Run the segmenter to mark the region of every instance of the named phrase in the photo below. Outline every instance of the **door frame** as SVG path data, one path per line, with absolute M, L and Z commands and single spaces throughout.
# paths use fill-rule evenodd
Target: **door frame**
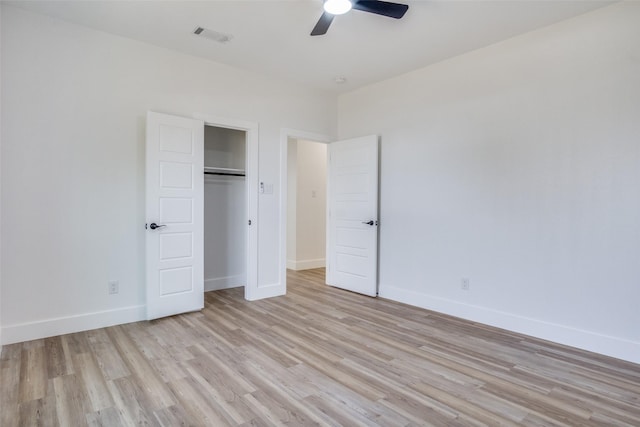
M 281 196 L 280 201 L 280 231 L 279 254 L 279 283 L 283 283 L 286 293 L 286 276 L 287 254 L 287 210 L 288 196 L 287 192 L 288 186 L 288 142 L 289 138 L 302 139 L 327 144 L 331 143 L 334 139 L 327 135 L 287 128 L 282 128 L 280 135 L 280 166 L 280 192 Z
M 204 126 L 210 126 L 238 130 L 246 132 L 245 184 L 246 190 L 247 221 L 251 221 L 251 225 L 248 225 L 246 237 L 246 283 L 244 287 L 244 299 L 251 301 L 257 299 L 258 281 L 258 229 L 259 225 L 258 216 L 258 187 L 259 143 L 259 123 L 201 114 L 194 114 L 193 117 L 204 121 Z

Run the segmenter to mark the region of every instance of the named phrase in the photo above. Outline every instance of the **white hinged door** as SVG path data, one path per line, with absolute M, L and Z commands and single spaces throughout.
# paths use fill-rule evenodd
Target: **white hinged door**
M 378 137 L 373 135 L 364 137 L 330 143 L 328 149 L 329 156 L 327 193 L 328 207 L 327 248 L 327 265 L 326 278 L 327 284 L 337 287 L 371 296 L 377 296 L 378 231 Z
M 204 253 L 203 240 L 203 208 L 204 121 L 151 112 L 147 113 L 146 156 L 146 294 L 147 318 L 152 319 L 202 309 L 204 305 L 203 272 Z

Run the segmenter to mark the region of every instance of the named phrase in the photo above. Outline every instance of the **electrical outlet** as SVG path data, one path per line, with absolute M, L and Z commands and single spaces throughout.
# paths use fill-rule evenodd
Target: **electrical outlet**
M 461 281 L 461 289 L 467 291 L 469 290 L 470 286 L 470 280 L 467 278 L 462 278 Z
M 109 281 L 108 284 L 108 293 L 111 294 L 117 294 L 119 291 L 119 282 L 117 281 Z

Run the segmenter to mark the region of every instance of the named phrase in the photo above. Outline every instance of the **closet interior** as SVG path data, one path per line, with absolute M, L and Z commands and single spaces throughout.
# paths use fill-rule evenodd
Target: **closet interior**
M 205 126 L 204 150 L 204 289 L 208 291 L 242 286 L 246 285 L 247 199 L 247 191 L 245 179 L 246 157 L 246 131 L 209 126 Z

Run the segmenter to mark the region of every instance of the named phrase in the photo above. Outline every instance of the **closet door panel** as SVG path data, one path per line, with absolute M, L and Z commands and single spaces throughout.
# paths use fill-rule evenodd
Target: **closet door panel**
M 163 296 L 175 295 L 180 293 L 191 292 L 193 291 L 193 267 L 179 267 L 181 268 L 165 269 L 159 272 L 160 295 Z
M 194 174 L 193 165 L 189 163 L 170 162 L 162 161 L 160 164 L 160 189 L 194 189 L 194 184 L 193 180 Z
M 146 244 L 147 318 L 152 319 L 201 309 L 204 305 L 204 247 L 203 243 L 204 223 L 203 217 L 204 195 L 203 191 L 204 143 L 204 125 L 203 121 L 149 112 L 147 118 L 146 163 Z
M 191 258 L 193 255 L 193 233 L 166 233 L 161 235 L 160 236 L 160 251 L 159 258 L 163 261 L 175 260 L 183 258 Z
M 159 215 L 160 221 L 164 224 L 191 224 L 194 222 L 193 201 L 191 198 L 169 197 L 162 197 L 159 201 Z
M 164 124 L 159 124 L 159 147 L 161 151 L 187 154 L 191 155 L 194 151 L 194 141 L 193 141 L 191 129 L 179 126 Z

